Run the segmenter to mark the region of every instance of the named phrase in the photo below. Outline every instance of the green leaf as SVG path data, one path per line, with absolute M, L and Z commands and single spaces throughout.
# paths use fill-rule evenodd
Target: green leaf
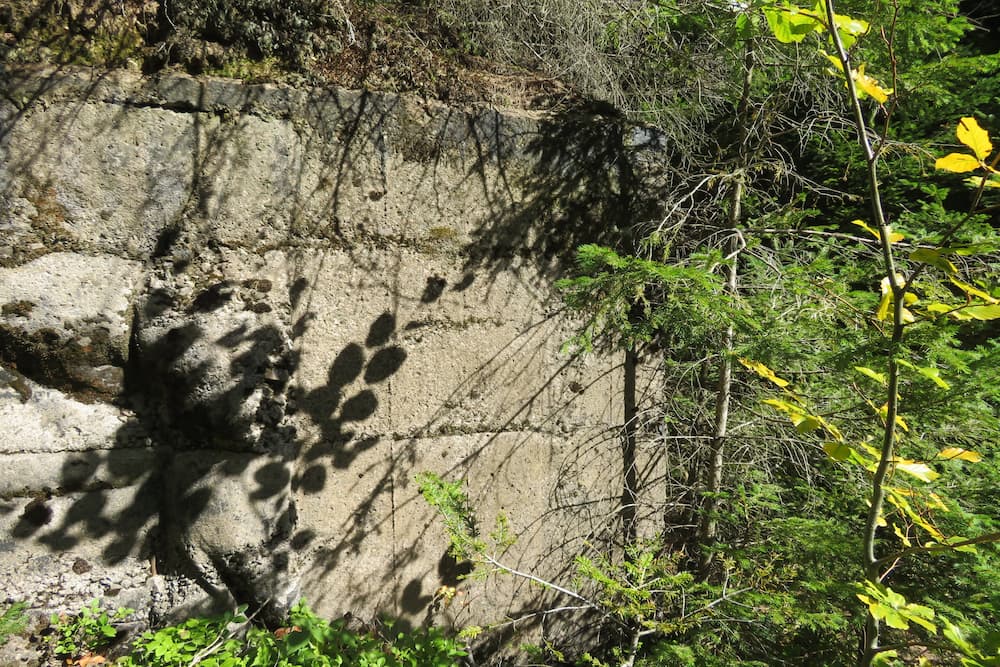
M 834 14 L 836 28 L 843 33 L 853 36 L 859 36 L 869 31 L 869 22 L 844 15 Z
M 971 306 L 961 309 L 960 312 L 978 320 L 992 320 L 1000 318 L 1000 304 L 987 305 Z
M 937 249 L 919 248 L 910 253 L 909 258 L 914 261 L 934 266 L 944 271 L 949 274 L 956 274 L 958 271 L 957 267 L 947 259 L 941 256 L 941 252 Z
M 938 313 L 940 314 L 949 313 L 957 308 L 957 306 L 941 303 L 931 303 L 926 306 L 926 311 L 933 313 Z
M 896 610 L 886 607 L 882 607 L 882 620 L 890 627 L 898 629 L 905 630 L 909 628 L 906 618 Z
M 741 39 L 745 40 L 753 37 L 753 26 L 749 16 L 747 13 L 742 13 L 737 17 L 735 27 L 737 36 Z
M 851 447 L 844 443 L 840 442 L 828 442 L 823 444 L 823 448 L 827 455 L 834 460 L 839 461 L 844 461 L 851 457 L 853 450 Z
M 860 373 L 868 377 L 885 386 L 887 386 L 888 382 L 887 377 L 883 374 L 875 371 L 867 367 L 859 366 L 855 366 L 854 369 Z
M 940 377 L 940 373 L 939 369 L 932 367 L 919 367 L 909 361 L 900 358 L 896 362 L 900 365 L 915 371 L 921 375 L 931 380 L 940 387 L 946 390 L 950 389 L 950 384 Z
M 942 254 L 953 254 L 961 256 L 969 256 L 984 253 L 993 252 L 996 248 L 995 244 L 983 242 L 961 246 L 952 246 L 938 248 Z
M 873 667 L 890 667 L 895 664 L 894 659 L 898 658 L 898 651 L 893 649 L 889 650 L 881 651 L 874 656 L 871 663 Z
M 842 43 L 845 48 L 850 49 L 861 35 L 865 34 L 869 29 L 869 22 L 849 16 L 838 14 L 834 14 L 834 24 Z M 817 2 L 814 8 L 814 13 L 821 16 L 825 14 L 825 9 L 822 2 Z
M 798 422 L 794 424 L 796 431 L 801 434 L 806 434 L 821 428 L 823 424 L 819 419 L 811 415 L 802 415 L 802 418 Z
M 943 629 L 942 634 L 966 655 L 972 655 L 974 651 L 973 646 L 966 640 L 962 631 L 957 625 L 946 621 Z
M 764 15 L 773 34 L 778 41 L 784 43 L 795 43 L 800 42 L 807 36 L 813 32 L 823 30 L 823 24 L 813 15 L 807 14 L 802 8 L 787 4 L 783 7 L 772 7 L 763 9 Z

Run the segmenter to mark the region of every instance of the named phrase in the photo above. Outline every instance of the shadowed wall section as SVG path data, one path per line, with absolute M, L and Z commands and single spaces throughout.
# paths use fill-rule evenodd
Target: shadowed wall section
M 92 597 L 108 597 L 159 616 L 238 601 L 260 607 L 272 623 L 301 595 L 325 614 L 392 615 L 413 622 L 485 623 L 541 605 L 541 592 L 520 582 L 464 582 L 462 602 L 442 611 L 433 599 L 438 586 L 456 583 L 466 566 L 447 557 L 444 532 L 418 495 L 412 477 L 423 469 L 469 480 L 469 493 L 484 519 L 505 511 L 519 539 L 506 556 L 514 566 L 559 577 L 584 540 L 605 539 L 620 496 L 620 372 L 611 360 L 574 358 L 559 351 L 573 329 L 559 314 L 551 284 L 580 242 L 615 240 L 619 229 L 651 209 L 637 195 L 643 180 L 628 133 L 616 120 L 578 112 L 541 116 L 481 109 L 458 110 L 416 99 L 357 91 L 301 89 L 167 75 L 152 80 L 124 72 L 8 71 L 0 78 L 0 438 L 0 575 L 7 595 L 42 609 L 78 606 Z

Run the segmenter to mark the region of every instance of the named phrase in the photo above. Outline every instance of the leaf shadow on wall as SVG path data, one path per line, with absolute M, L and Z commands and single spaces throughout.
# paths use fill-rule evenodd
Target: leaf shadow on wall
M 86 541 L 101 540 L 105 545 L 101 558 L 112 565 L 130 557 L 155 558 L 160 573 L 190 576 L 221 606 L 231 599 L 262 610 L 261 619 L 276 625 L 298 593 L 289 590 L 292 552 L 306 547 L 313 540 L 309 530 L 297 530 L 294 492 L 319 493 L 327 486 L 327 468 L 347 469 L 358 455 L 377 444 L 378 438 L 354 438 L 353 426 L 373 416 L 379 407 L 379 386 L 397 372 L 407 357 L 404 350 L 391 342 L 396 321 L 387 312 L 372 322 L 366 340 L 347 344 L 330 368 L 329 383 L 298 399 L 322 428 L 325 440 L 306 454 L 304 474 L 294 475 L 301 442 L 285 418 L 285 397 L 294 410 L 295 399 L 287 395 L 288 380 L 298 366 L 298 353 L 277 327 L 253 317 L 219 335 L 210 335 L 212 313 L 224 313 L 235 297 L 217 298 L 226 291 L 211 286 L 195 298 L 187 313 L 155 338 L 134 342 L 124 390 L 135 416 L 117 431 L 113 449 L 81 452 L 65 459 L 57 487 L 45 496 L 26 500 L 12 531 L 13 539 L 34 541 L 55 552 L 71 552 Z M 175 310 L 171 294 L 151 293 L 141 317 L 147 323 Z M 220 351 L 227 364 L 223 369 L 192 352 L 207 347 Z M 306 311 L 290 329 L 302 335 L 312 315 Z M 205 392 L 221 374 L 228 381 L 219 392 Z M 248 394 L 259 398 L 252 415 L 245 410 Z M 356 380 L 362 388 L 345 397 L 346 387 Z M 125 504 L 117 489 L 134 488 Z
M 363 344 L 349 343 L 338 354 L 329 369 L 327 384 L 308 392 L 300 401 L 302 407 L 320 429 L 320 440 L 305 452 L 303 459 L 307 466 L 298 479 L 298 487 L 307 492 L 316 493 L 324 487 L 327 473 L 327 459 L 334 469 L 347 469 L 360 454 L 378 445 L 381 436 L 371 435 L 358 437 L 349 425 L 365 421 L 375 414 L 379 406 L 377 387 L 399 371 L 408 355 L 403 348 L 391 342 L 396 330 L 395 316 L 387 312 L 379 316 L 372 324 Z M 362 386 L 347 397 L 348 387 L 360 380 Z

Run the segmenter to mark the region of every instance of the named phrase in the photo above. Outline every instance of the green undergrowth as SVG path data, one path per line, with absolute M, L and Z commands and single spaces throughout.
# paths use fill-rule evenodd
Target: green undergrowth
M 449 667 L 456 665 L 465 652 L 457 641 L 447 637 L 437 628 L 419 629 L 408 632 L 392 632 L 392 625 L 383 626 L 380 632 L 351 630 L 342 622 L 329 622 L 313 613 L 304 601 L 300 601 L 291 610 L 284 626 L 275 630 L 255 626 L 243 607 L 221 616 L 193 618 L 155 631 L 146 631 L 131 645 L 131 653 L 110 664 L 122 667 L 184 667 L 195 664 L 205 667 Z M 107 621 L 120 619 L 124 609 L 110 616 L 100 613 L 97 601 L 78 615 L 55 619 L 56 654 L 72 662 L 98 655 L 108 644 L 108 635 L 115 632 Z M 67 636 L 73 637 L 72 648 L 63 639 Z

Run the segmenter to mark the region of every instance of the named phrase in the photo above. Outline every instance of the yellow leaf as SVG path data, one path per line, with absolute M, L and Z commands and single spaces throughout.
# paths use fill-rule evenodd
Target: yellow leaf
M 763 363 L 738 357 L 738 361 L 746 368 L 753 371 L 762 377 L 770 381 L 781 388 L 788 386 L 789 382 L 779 377 Z
M 944 390 L 950 389 L 950 384 L 941 377 L 939 369 L 932 367 L 920 367 L 904 359 L 900 358 L 896 360 L 899 365 L 915 371 L 932 381 Z
M 943 540 L 944 536 L 936 527 L 914 510 L 911 506 L 902 496 L 898 494 L 896 489 L 888 490 L 886 500 L 896 507 L 908 517 L 917 525 L 921 527 L 931 535 L 935 540 Z
M 888 277 L 881 279 L 880 289 L 882 296 L 876 314 L 876 318 L 881 321 L 890 319 L 890 306 L 893 300 L 892 287 Z M 897 281 L 903 281 L 902 275 L 897 274 L 896 277 Z
M 811 414 L 802 407 L 781 399 L 770 398 L 762 400 L 763 404 L 769 405 L 778 410 L 785 413 L 799 432 L 806 433 L 822 428 L 833 438 L 838 441 L 843 441 L 843 435 L 837 427 L 820 416 Z M 792 399 L 799 400 L 794 395 Z
M 977 288 L 954 277 L 949 277 L 951 282 L 969 295 L 977 297 L 991 304 L 996 304 L 1000 302 L 984 291 Z
M 877 449 L 867 442 L 861 442 L 861 447 L 867 451 L 871 456 L 875 457 L 876 460 L 880 458 L 881 454 L 880 450 Z
M 974 157 L 966 154 L 955 153 L 951 153 L 944 157 L 938 158 L 935 162 L 935 169 L 958 173 L 963 173 L 976 170 L 980 165 L 980 161 Z
M 876 319 L 883 321 L 889 319 L 889 308 L 892 298 L 890 293 L 884 293 L 881 299 L 876 314 Z
M 893 462 L 896 468 L 910 474 L 924 482 L 930 482 L 939 477 L 940 475 L 926 464 L 906 459 L 899 459 Z
M 888 418 L 888 401 L 880 407 L 876 409 L 877 415 L 884 421 Z M 907 424 L 901 415 L 897 414 L 895 418 L 895 423 L 906 432 L 910 432 Z
M 979 160 L 983 160 L 990 155 L 993 149 L 988 132 L 979 126 L 975 118 L 969 117 L 963 117 L 960 121 L 957 130 L 957 136 L 960 141 L 971 149 Z
M 880 234 L 866 223 L 863 220 L 857 219 L 852 221 L 851 220 L 851 224 L 858 226 L 867 231 L 873 236 L 877 239 L 880 239 Z
M 893 523 L 894 534 L 901 539 L 902 544 L 906 547 L 910 547 L 911 543 L 908 538 L 900 528 L 898 524 Z
M 844 437 L 842 433 L 839 428 L 825 420 L 826 419 L 819 418 L 824 428 L 830 436 L 834 438 L 839 441 L 843 441 Z
M 852 75 L 861 90 L 881 104 L 886 102 L 889 95 L 893 93 L 892 89 L 883 89 L 876 79 L 864 73 L 865 64 L 862 64 Z
M 930 491 L 927 495 L 930 499 L 927 504 L 929 508 L 934 509 L 939 509 L 946 512 L 950 511 L 944 503 L 939 495 Z
M 892 291 L 891 286 L 888 275 L 882 279 L 880 283 L 880 289 L 882 294 L 891 294 Z M 904 282 L 904 276 L 899 273 L 895 273 L 896 284 L 901 286 Z
M 860 227 L 870 233 L 876 240 L 881 240 L 881 235 L 879 231 L 873 228 L 863 221 L 857 218 L 850 223 Z M 903 234 L 891 231 L 890 228 L 889 235 L 889 240 L 890 244 L 898 242 L 906 238 Z
M 950 383 L 941 378 L 939 369 L 932 367 L 918 367 L 917 370 L 920 374 L 929 379 L 939 387 L 946 390 L 950 390 Z
M 941 450 L 937 455 L 938 458 L 952 460 L 957 459 L 975 463 L 982 460 L 982 456 L 975 452 L 957 447 L 951 447 Z
M 851 77 L 857 85 L 859 90 L 859 98 L 870 96 L 881 104 L 887 101 L 889 95 L 893 93 L 893 89 L 887 89 L 882 87 L 875 78 L 865 73 L 865 64 L 861 64 L 857 69 L 851 71 Z M 842 76 L 844 72 L 843 64 L 837 56 L 823 52 L 825 56 L 836 68 L 837 72 L 831 72 L 833 75 L 839 72 Z
M 966 179 L 966 183 L 971 186 L 977 188 L 981 187 L 1000 188 L 1000 180 L 996 180 L 996 178 L 984 179 L 983 177 L 975 176 Z

